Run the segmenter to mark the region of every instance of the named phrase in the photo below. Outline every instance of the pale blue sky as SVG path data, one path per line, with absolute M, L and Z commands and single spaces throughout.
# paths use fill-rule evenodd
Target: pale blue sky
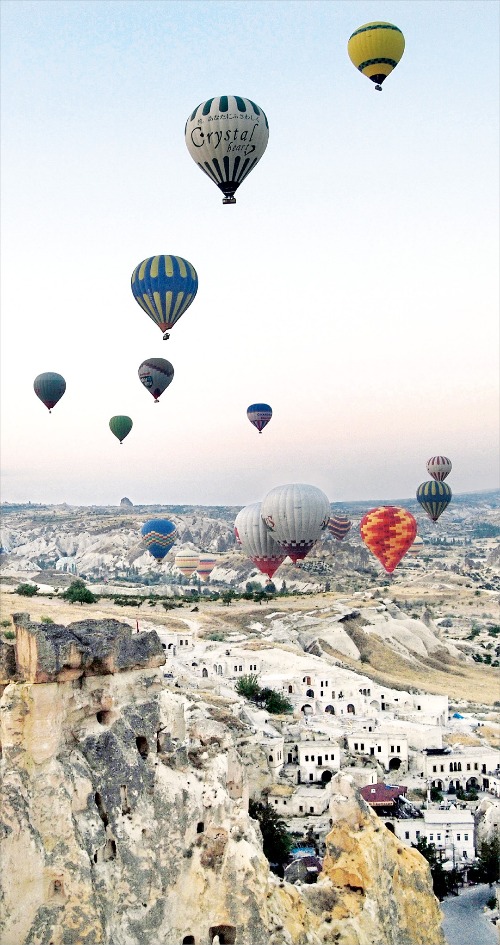
M 2 5 L 2 432 L 3 500 L 114 504 L 125 494 L 134 502 L 249 504 L 277 484 L 298 480 L 318 485 L 334 500 L 409 497 L 427 476 L 425 462 L 434 453 L 449 455 L 455 465 L 448 482 L 456 493 L 498 486 L 498 5 L 493 2 L 313 2 L 155 2 L 3 1 Z M 184 146 L 184 120 L 200 101 L 227 92 L 251 98 L 267 112 L 271 136 L 263 159 L 238 192 L 236 206 L 223 208 L 219 191 L 196 167 Z M 156 252 L 183 255 L 197 268 L 200 286 L 196 301 L 175 327 L 168 343 L 131 297 L 130 274 L 137 263 Z M 406 53 L 381 94 L 352 67 L 345 48 L 351 31 L 374 18 L 396 23 L 406 35 Z M 139 363 L 149 356 L 167 357 L 175 367 L 175 379 L 157 406 L 136 378 Z M 32 392 L 33 378 L 45 370 L 64 374 L 68 391 L 50 416 Z M 245 417 L 248 404 L 265 400 L 273 406 L 274 418 L 260 437 Z M 108 429 L 110 416 L 129 413 L 135 426 L 121 448 Z

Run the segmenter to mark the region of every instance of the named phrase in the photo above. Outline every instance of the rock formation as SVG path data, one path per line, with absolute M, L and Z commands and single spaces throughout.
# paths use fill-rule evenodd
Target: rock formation
M 134 634 L 118 621 L 87 621 L 64 627 L 33 624 L 25 614 L 15 616 L 16 643 L 2 661 L 0 728 L 2 746 L 0 921 L 0 945 L 173 945 L 177 943 L 257 945 L 444 945 L 437 902 L 432 893 L 428 866 L 417 852 L 403 848 L 354 790 L 350 778 L 337 777 L 331 809 L 333 825 L 321 879 L 313 886 L 286 884 L 269 871 L 257 823 L 248 816 L 247 777 L 234 743 L 230 705 L 226 714 L 203 699 L 203 694 L 164 685 L 162 647 L 155 632 Z

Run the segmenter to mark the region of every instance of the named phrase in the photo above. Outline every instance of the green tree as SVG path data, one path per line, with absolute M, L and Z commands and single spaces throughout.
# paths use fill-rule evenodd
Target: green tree
M 221 598 L 223 603 L 224 604 L 228 606 L 231 604 L 235 596 L 235 592 L 231 590 L 227 590 L 229 591 L 223 593 Z
M 419 837 L 416 844 L 412 844 L 412 847 L 416 848 L 429 863 L 433 885 L 433 892 L 440 901 L 448 894 L 448 887 L 446 873 L 437 854 L 436 848 L 434 844 L 428 842 L 425 837 Z
M 237 693 L 252 701 L 256 701 L 261 691 L 258 680 L 258 675 L 253 674 L 243 676 L 238 679 L 235 687 Z
M 15 589 L 15 593 L 24 596 L 30 597 L 35 596 L 38 592 L 38 586 L 33 584 L 26 583 L 22 583 Z
M 266 804 L 250 800 L 249 805 L 249 815 L 259 823 L 263 839 L 263 852 L 269 862 L 282 866 L 286 862 L 293 843 L 292 838 L 284 821 L 273 808 Z
M 77 579 L 71 583 L 61 597 L 71 603 L 78 602 L 81 604 L 88 603 L 96 603 L 99 598 L 89 590 L 81 579 Z
M 500 875 L 500 839 L 498 835 L 490 841 L 484 841 L 480 844 L 479 851 L 479 867 L 485 882 L 487 882 L 491 887 L 494 883 L 499 881 Z
M 265 704 L 267 711 L 273 714 L 290 714 L 293 710 L 293 706 L 289 699 L 283 696 L 279 692 L 272 690 L 263 690 L 261 694 L 266 691 Z

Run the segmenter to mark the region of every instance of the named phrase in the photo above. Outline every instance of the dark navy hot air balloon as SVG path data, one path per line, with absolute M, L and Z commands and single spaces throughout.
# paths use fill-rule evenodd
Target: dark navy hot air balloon
M 418 501 L 422 507 L 427 513 L 433 522 L 437 522 L 441 514 L 444 512 L 452 498 L 452 493 L 450 488 L 445 482 L 437 481 L 433 479 L 423 483 L 418 487 L 416 495 Z
M 134 297 L 140 306 L 162 331 L 164 340 L 169 338 L 168 332 L 190 306 L 196 295 L 198 287 L 198 279 L 196 271 L 191 263 L 179 256 L 159 255 L 144 260 L 135 268 L 131 280 L 131 286 Z
M 158 399 L 170 384 L 174 376 L 174 368 L 170 362 L 162 358 L 150 358 L 143 362 L 139 367 L 138 372 L 139 378 L 144 387 L 148 390 L 154 398 L 156 404 L 160 401 Z
M 262 431 L 272 418 L 272 408 L 267 404 L 261 403 L 257 403 L 249 406 L 247 410 L 247 416 L 251 423 L 255 426 L 259 433 L 262 433 Z
M 141 534 L 143 542 L 153 557 L 160 561 L 164 558 L 177 539 L 177 530 L 175 524 L 168 520 L 158 519 L 148 521 L 141 527 Z
M 34 390 L 36 394 L 48 409 L 50 414 L 52 409 L 62 397 L 66 389 L 66 381 L 60 374 L 52 372 L 46 372 L 37 376 L 34 381 Z

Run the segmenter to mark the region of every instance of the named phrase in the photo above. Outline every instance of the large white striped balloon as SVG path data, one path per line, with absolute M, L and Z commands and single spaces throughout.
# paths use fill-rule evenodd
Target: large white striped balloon
M 327 526 L 331 512 L 329 499 L 319 488 L 306 484 L 287 484 L 273 488 L 263 500 L 261 508 L 262 518 L 266 526 L 283 550 L 294 562 L 306 556 Z
M 271 579 L 277 569 L 287 556 L 273 538 L 271 533 L 266 527 L 261 516 L 261 503 L 253 503 L 240 510 L 235 520 L 235 534 L 245 553 L 261 572 L 267 575 Z
M 208 100 L 197 107 L 188 118 L 185 129 L 185 140 L 189 153 L 198 166 L 216 185 L 224 195 L 223 204 L 236 203 L 234 193 L 261 158 L 267 146 L 269 134 L 267 118 L 262 109 L 250 100 L 235 95 L 222 95 Z
M 427 469 L 430 476 L 437 481 L 444 481 L 452 470 L 452 462 L 446 456 L 432 456 L 427 463 Z

